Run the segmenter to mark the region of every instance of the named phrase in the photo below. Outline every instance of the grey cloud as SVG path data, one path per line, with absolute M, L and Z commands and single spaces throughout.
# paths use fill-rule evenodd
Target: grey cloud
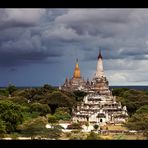
M 44 62 L 50 57 L 57 57 L 62 56 L 62 50 L 61 50 L 57 48 L 53 45 L 48 44 L 44 43 L 44 42 L 40 35 L 32 35 L 31 30 L 27 30 L 21 30 L 21 33 L 17 33 L 21 36 L 16 36 L 14 33 L 14 39 L 12 34 L 11 33 L 11 37 L 7 38 L 7 36 L 9 34 L 3 34 L 4 38 L 6 38 L 7 39 L 3 39 L 0 44 L 0 65 L 3 66 L 19 65 Z
M 38 63 L 42 63 L 47 62 L 48 58 L 53 57 L 58 57 L 63 55 L 58 51 L 57 54 L 55 51 L 54 53 L 51 51 L 46 52 L 40 51 L 35 51 L 25 52 L 25 48 L 23 52 L 19 51 L 20 52 L 15 52 L 15 50 L 14 48 L 14 52 L 8 53 L 10 52 L 1 52 L 0 59 L 0 65 L 5 67 L 6 66 L 10 67 L 13 66 L 21 66 L 29 64 Z M 53 60 L 49 62 L 55 61 Z M 50 53 L 51 52 L 53 53 Z
M 15 68 L 11 68 L 10 67 L 9 72 L 16 72 L 18 70 Z
M 63 55 L 63 51 L 56 45 L 56 39 L 55 37 L 55 42 L 54 44 L 52 39 L 46 41 L 42 35 L 42 34 L 49 24 L 50 26 L 50 20 L 46 25 L 46 21 L 47 23 L 49 17 L 54 15 L 54 13 L 53 12 L 50 16 L 48 13 L 50 11 L 43 9 L 0 9 L 0 16 L 1 14 L 0 23 L 0 27 L 1 31 L 0 42 L 0 65 L 5 67 L 6 66 L 17 66 L 35 63 L 53 62 L 57 62 L 58 59 L 55 60 L 49 57 L 59 57 Z M 65 12 L 64 10 L 62 14 Z
M 47 19 L 46 17 L 47 20 L 45 21 L 53 21 L 59 16 L 61 16 L 67 13 L 69 10 L 67 9 L 53 8 L 54 9 L 49 9 L 46 11 L 46 15 Z
M 65 14 L 57 17 L 55 21 L 56 23 L 63 24 L 67 26 L 67 28 L 72 28 L 77 34 L 78 35 L 74 37 L 79 39 L 84 38 L 84 40 L 81 40 L 82 45 L 81 46 L 83 50 L 90 48 L 95 52 L 95 48 L 99 48 L 100 47 L 106 49 L 110 49 L 110 51 L 114 51 L 115 52 L 110 52 L 110 55 L 105 57 L 106 58 L 117 59 L 129 57 L 133 58 L 144 57 L 143 55 L 148 52 L 147 51 L 146 52 L 147 48 L 145 45 L 145 41 L 146 41 L 148 37 L 147 36 L 148 14 L 147 9 L 72 9 Z M 86 53 L 86 60 L 91 60 L 91 54 L 88 58 Z M 122 48 L 126 49 L 122 52 L 119 52 L 121 48 Z M 89 35 L 89 38 L 86 38 L 86 35 Z M 92 56 L 93 60 L 94 56 Z
M 138 31 L 136 27 L 141 28 L 139 24 L 145 25 L 147 23 L 141 23 L 144 22 L 147 15 L 142 16 L 142 14 L 146 14 L 146 10 L 141 11 L 137 10 L 127 9 L 68 9 L 50 9 L 45 11 L 44 9 L 34 10 L 35 9 L 20 10 L 16 9 L 12 10 L 8 9 L 3 9 L 5 10 L 1 10 L 2 22 L 6 22 L 15 20 L 19 24 L 20 22 L 28 24 L 33 22 L 36 23 L 40 19 L 45 20 L 36 26 L 32 27 L 27 30 L 19 27 L 4 30 L 6 31 L 2 31 L 3 36 L 0 37 L 1 43 L 1 50 L 9 51 L 10 53 L 11 47 L 14 51 L 21 52 L 36 52 L 43 52 L 47 53 L 47 56 L 51 55 L 52 56 L 60 54 L 66 47 L 74 46 L 80 50 L 86 51 L 89 49 L 93 52 L 87 53 L 83 52 L 84 56 L 84 60 L 91 60 L 95 59 L 95 55 L 98 54 L 98 48 L 101 48 L 105 52 L 104 59 L 116 59 L 125 58 L 125 55 L 130 56 L 134 55 L 135 56 L 140 54 L 138 50 L 141 46 L 144 51 L 145 47 L 141 45 L 141 40 L 138 39 L 138 45 L 136 37 L 132 38 L 134 33 L 136 35 Z M 26 18 L 28 19 L 22 19 L 22 17 L 27 11 Z M 123 52 L 119 52 L 121 48 L 125 49 Z M 131 49 L 135 49 L 135 52 L 130 51 Z M 110 53 L 105 53 L 107 49 Z M 4 21 L 4 16 L 8 16 L 6 18 Z M 31 20 L 34 15 L 35 19 Z M 145 41 L 148 37 L 144 37 Z M 31 16 L 28 14 L 33 13 Z M 132 41 L 132 46 L 131 43 L 131 39 Z M 12 12 L 12 14 L 9 13 Z
M 58 63 L 74 59 L 74 58 L 78 57 L 79 61 L 83 63 L 84 71 L 86 72 L 92 69 L 92 63 L 95 63 L 100 47 L 103 56 L 105 69 L 107 69 L 110 75 L 114 75 L 110 80 L 117 82 L 116 77 L 123 82 L 128 81 L 129 76 L 135 75 L 129 71 L 131 70 L 138 73 L 148 71 L 147 67 L 148 53 L 148 10 L 146 9 L 12 9 L 0 9 L 0 33 L 1 31 L 0 40 L 0 66 L 7 67 L 15 67 L 29 64 L 40 63 Z M 119 69 L 119 74 L 113 74 Z M 141 68 L 144 64 L 144 71 Z M 85 65 L 85 62 L 91 64 Z M 133 77 L 137 80 L 138 78 Z M 111 73 L 112 69 L 113 73 Z
M 16 27 L 22 27 L 33 26 L 37 24 L 40 20 L 40 18 L 44 15 L 46 10 L 44 9 L 29 9 L 31 8 L 23 9 L 19 9 L 13 8 L 15 9 L 0 9 L 0 28 L 2 29 Z
M 132 10 L 125 10 L 107 9 L 109 10 L 103 9 L 71 9 L 68 13 L 61 16 L 58 16 L 56 19 L 56 23 L 62 23 L 67 25 L 77 30 L 78 33 L 82 34 L 87 32 L 93 35 L 98 34 L 104 34 L 104 31 L 107 32 L 112 35 L 115 33 L 113 32 L 122 31 L 124 28 L 124 24 L 127 24 L 129 18 L 128 17 L 131 11 Z M 116 30 L 112 30 L 115 29 L 116 27 Z

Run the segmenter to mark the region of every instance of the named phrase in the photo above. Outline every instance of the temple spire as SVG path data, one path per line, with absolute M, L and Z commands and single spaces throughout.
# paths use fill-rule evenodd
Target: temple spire
M 101 58 L 102 60 L 101 49 L 99 49 L 99 52 L 98 59 Z
M 99 52 L 97 65 L 95 77 L 100 77 L 104 76 L 103 63 L 103 59 L 101 54 L 101 50 L 100 48 Z
M 80 78 L 81 76 L 81 75 L 78 63 L 78 57 L 76 60 L 76 65 L 74 71 L 73 77 L 76 78 Z

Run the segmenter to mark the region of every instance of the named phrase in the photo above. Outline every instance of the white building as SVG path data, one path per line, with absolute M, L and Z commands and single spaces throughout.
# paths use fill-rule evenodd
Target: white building
M 108 81 L 104 73 L 103 66 L 103 59 L 100 51 L 99 53 L 97 65 L 96 72 L 88 88 L 90 89 L 87 89 L 88 95 L 84 97 L 83 101 L 77 108 L 73 110 L 73 121 L 86 122 L 88 122 L 92 124 L 104 125 L 108 123 L 121 123 L 126 121 L 128 117 L 126 106 L 122 107 L 121 103 L 116 101 L 116 97 L 111 94 L 113 93 L 109 90 Z

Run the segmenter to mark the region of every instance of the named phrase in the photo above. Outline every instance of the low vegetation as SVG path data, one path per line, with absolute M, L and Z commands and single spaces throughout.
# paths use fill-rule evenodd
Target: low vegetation
M 119 135 L 109 135 L 106 138 L 105 135 L 100 135 L 94 132 L 88 133 L 83 133 L 81 130 L 81 123 L 73 123 L 68 126 L 68 129 L 74 130 L 70 133 L 63 133 L 61 128 L 57 123 L 71 121 L 72 113 L 72 108 L 76 107 L 76 105 L 82 101 L 86 93 L 80 91 L 70 92 L 65 92 L 46 84 L 42 87 L 38 88 L 18 88 L 14 85 L 10 84 L 7 88 L 0 89 L 0 137 L 11 137 L 16 138 L 20 136 L 25 137 L 29 137 L 34 138 L 36 137 L 54 139 L 61 139 L 86 140 L 84 139 L 91 140 L 114 139 L 125 139 L 129 136 L 130 137 L 131 135 L 127 135 L 123 134 Z M 137 90 L 133 90 L 125 88 L 117 88 L 113 90 L 113 95 L 117 97 L 117 101 L 121 101 L 121 104 L 127 106 L 127 109 L 130 116 L 128 122 L 124 124 L 122 128 L 125 128 L 131 130 L 137 130 L 143 131 L 143 137 L 148 137 L 148 91 L 144 90 L 143 91 Z M 96 132 L 99 128 L 98 125 L 94 125 L 94 129 Z M 45 128 L 48 123 L 51 125 L 51 128 Z M 140 138 L 135 136 L 136 139 Z M 112 126 L 108 129 L 113 128 Z M 88 124 L 86 122 L 86 127 Z
M 148 105 L 148 91 L 146 90 L 137 90 L 125 88 L 117 88 L 113 90 L 113 95 L 117 96 L 117 100 L 120 101 L 121 101 L 122 105 L 128 106 L 127 107 L 128 113 L 130 116 L 128 122 L 124 124 L 128 129 L 133 130 L 143 131 L 144 136 L 146 136 L 148 138 Z
M 57 89 L 51 86 L 46 84 L 42 87 L 38 88 L 26 88 L 19 89 L 14 86 L 15 85 L 10 84 L 7 88 L 4 89 L 4 88 L 0 90 L 0 133 L 1 137 L 16 135 L 23 136 L 28 136 L 32 137 L 37 136 L 44 137 L 53 138 L 57 139 L 60 136 L 61 132 L 61 127 L 57 126 L 55 126 L 55 123 L 57 123 L 61 120 L 63 121 L 67 121 L 71 120 L 71 113 L 72 109 L 76 104 L 77 103 L 76 99 L 74 95 L 69 93 L 60 91 Z M 53 128 L 49 129 L 45 127 L 47 123 L 51 123 Z

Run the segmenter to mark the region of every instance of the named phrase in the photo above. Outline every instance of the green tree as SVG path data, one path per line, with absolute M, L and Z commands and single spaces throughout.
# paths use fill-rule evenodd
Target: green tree
M 25 89 L 17 89 L 13 94 L 13 96 L 17 96 L 18 98 L 18 96 L 25 97 Z
M 146 92 L 141 90 L 128 89 L 124 88 L 115 88 L 117 89 L 113 89 L 113 95 L 116 95 L 117 97 L 117 101 L 120 101 L 123 106 L 125 106 L 123 105 L 127 106 L 127 110 L 129 115 L 132 116 L 136 111 L 137 110 L 142 106 L 144 105 L 148 105 L 148 96 Z
M 0 89 L 0 95 L 4 96 L 8 96 L 9 94 L 8 90 L 6 89 Z
M 129 129 L 134 130 L 140 130 L 147 131 L 148 129 L 148 124 L 147 126 L 148 120 L 148 115 L 146 114 L 136 114 L 136 113 L 133 115 L 132 116 L 128 121 L 129 122 L 125 124 Z
M 56 90 L 57 89 L 48 84 L 44 84 L 43 88 L 42 86 L 42 90 L 45 94 L 45 92 L 52 92 Z
M 148 114 L 148 105 L 145 105 L 141 107 L 136 111 L 136 114 Z
M 48 124 L 48 119 L 44 117 L 39 116 L 39 117 L 26 121 L 22 124 L 17 126 L 17 129 L 21 135 L 26 136 L 31 136 L 32 138 L 40 136 L 38 137 L 40 137 L 46 138 L 57 139 L 59 138 L 62 132 L 61 129 L 61 127 L 57 126 L 52 127 L 54 128 L 47 129 L 46 126 L 47 122 Z
M 12 132 L 16 130 L 16 126 L 21 123 L 22 123 L 23 119 L 22 112 L 21 114 L 21 109 L 20 105 L 14 103 L 10 101 L 7 101 L 4 100 L 0 101 L 0 119 L 5 122 L 6 127 L 6 131 L 9 133 Z
M 4 121 L 0 119 L 0 135 L 3 134 L 7 133 L 6 132 L 6 126 Z
M 112 88 L 112 93 L 114 96 L 118 96 L 122 97 L 124 93 L 125 92 L 130 90 L 127 88 L 114 88 L 113 90 Z
M 17 104 L 24 105 L 28 104 L 28 100 L 25 98 L 21 96 L 14 96 L 7 99 L 8 100 L 9 100 Z
M 76 103 L 75 99 L 70 97 L 59 91 L 55 91 L 51 93 L 46 95 L 44 100 L 42 100 L 42 103 L 48 104 L 50 106 L 51 110 L 51 114 L 54 114 L 57 108 L 60 107 L 67 107 L 72 108 Z
M 52 126 L 59 121 L 58 120 L 54 115 L 49 115 L 51 114 L 47 115 L 48 119 L 48 122 L 51 123 Z
M 60 108 L 60 107 L 56 109 L 56 111 L 54 115 L 58 120 L 70 120 L 71 119 L 71 115 L 69 114 L 69 110 L 66 108 Z
M 32 103 L 30 106 L 30 111 L 33 112 L 39 112 L 39 115 L 44 116 L 49 113 L 50 113 L 50 109 L 48 105 L 46 104 L 36 103 Z
M 12 84 L 9 84 L 7 88 L 8 91 L 11 96 L 13 92 L 17 90 L 16 86 Z
M 130 129 L 133 130 L 142 130 L 144 132 L 144 136 L 145 134 L 148 138 L 148 123 L 147 125 L 148 121 L 148 105 L 145 105 L 141 107 L 136 111 L 136 113 L 132 115 L 132 116 L 125 125 L 126 126 Z
M 37 94 L 37 89 L 33 88 L 29 89 L 26 89 L 24 93 L 23 94 L 26 99 L 31 101 L 32 102 L 33 101 L 33 97 Z
M 39 117 L 29 120 L 26 121 L 22 124 L 17 126 L 17 129 L 22 135 L 27 136 L 32 136 L 30 137 L 37 136 L 43 136 L 47 137 L 49 131 L 47 131 L 49 130 L 45 128 L 47 127 L 45 127 L 48 122 L 46 118 L 44 117 L 40 117 L 39 115 Z

